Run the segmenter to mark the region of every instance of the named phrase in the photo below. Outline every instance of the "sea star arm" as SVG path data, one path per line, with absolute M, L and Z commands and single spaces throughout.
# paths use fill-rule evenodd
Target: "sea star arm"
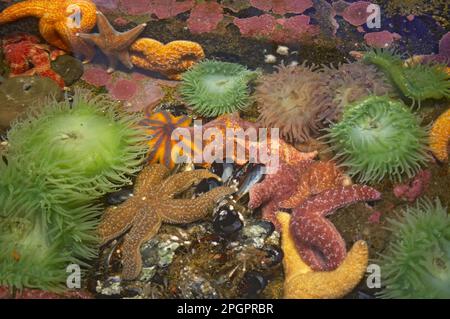
M 340 187 L 326 191 L 306 201 L 296 209 L 294 209 L 290 228 L 293 237 L 297 245 L 298 250 L 303 252 L 302 256 L 307 263 L 315 270 L 332 270 L 339 266 L 345 258 L 346 252 L 345 243 L 338 231 L 330 221 L 324 217 L 332 213 L 337 209 L 359 201 L 366 201 L 377 200 L 382 196 L 379 192 L 370 187 L 362 185 L 353 185 L 351 186 Z
M 134 191 L 134 197 L 140 197 L 147 196 L 156 189 L 158 184 L 159 185 L 169 173 L 169 169 L 163 165 L 159 164 L 152 164 L 145 166 L 136 179 Z
M 123 267 L 122 274 L 122 278 L 126 280 L 132 280 L 139 276 L 142 268 L 142 259 L 140 251 L 140 246 L 154 236 L 158 231 L 162 222 L 160 217 L 152 210 L 148 210 L 148 207 L 141 207 L 138 211 L 133 221 L 133 225 L 130 231 L 125 236 L 123 247 L 123 256 L 122 261 Z
M 354 289 L 364 276 L 368 262 L 368 249 L 367 244 L 363 241 L 356 242 L 341 265 L 336 270 L 327 272 L 315 272 L 303 261 L 299 254 L 289 229 L 291 216 L 286 213 L 278 213 L 277 217 L 282 227 L 282 247 L 284 254 L 283 264 L 285 273 L 284 298 L 291 299 L 330 298 L 341 298 Z
M 123 65 L 129 69 L 132 69 L 134 66 L 131 61 L 129 51 L 125 49 L 126 50 L 120 51 L 122 52 L 117 53 L 117 58 Z
M 79 33 L 75 33 L 67 27 L 65 22 L 58 22 L 56 30 L 59 38 L 62 43 L 67 44 L 63 47 L 57 46 L 63 49 L 66 47 L 68 51 L 83 55 L 85 59 L 84 59 L 83 63 L 87 63 L 91 61 L 95 54 L 95 49 L 85 41 L 79 37 Z
M 220 179 L 218 176 L 208 171 L 209 170 L 195 170 L 182 172 L 178 174 L 173 175 L 167 178 L 162 184 L 158 192 L 158 193 L 167 198 L 171 198 L 173 195 L 181 193 L 186 190 L 193 185 L 199 182 L 204 179 L 213 178 Z
M 280 203 L 280 207 L 285 208 L 295 208 L 304 202 L 309 196 L 319 194 L 327 190 L 335 188 L 343 185 L 344 179 L 342 174 L 333 162 L 322 161 L 318 161 L 311 164 L 311 165 L 304 174 L 300 174 L 300 177 L 296 187 L 296 190 L 290 198 Z
M 132 225 L 136 210 L 139 208 L 142 201 L 137 198 L 132 198 L 118 206 L 108 208 L 104 213 L 98 227 L 98 231 L 101 241 L 102 245 L 113 239 L 118 237 L 127 231 Z
M 156 209 L 158 213 L 162 218 L 164 222 L 175 224 L 191 223 L 200 220 L 210 213 L 211 209 L 213 208 L 217 201 L 235 192 L 235 189 L 228 187 L 218 187 L 194 199 L 175 199 L 163 201 Z
M 52 23 L 48 23 L 45 19 L 41 19 L 39 22 L 39 30 L 41 35 L 48 43 L 65 51 L 70 52 L 71 48 L 68 46 L 67 42 L 63 41 L 62 37 L 58 34 L 55 27 Z
M 292 231 L 295 242 L 302 258 L 314 271 L 327 271 L 336 269 L 343 261 L 347 254 L 345 242 L 340 234 L 333 224 L 327 219 L 320 216 L 309 215 L 307 216 L 300 216 L 295 226 L 295 230 Z
M 378 191 L 371 187 L 364 185 L 353 185 L 349 186 L 346 186 L 334 188 L 326 191 L 306 201 L 295 210 L 293 215 L 295 220 L 296 217 L 306 213 L 325 217 L 326 216 L 331 214 L 336 210 L 354 203 L 364 201 L 374 201 L 380 199 L 381 195 Z
M 26 1 L 22 1 L 14 4 L 8 7 L 0 13 L 0 24 L 10 23 L 19 19 L 27 17 L 32 16 L 39 18 L 43 16 L 47 10 L 47 5 L 45 1 L 39 0 L 30 0 Z

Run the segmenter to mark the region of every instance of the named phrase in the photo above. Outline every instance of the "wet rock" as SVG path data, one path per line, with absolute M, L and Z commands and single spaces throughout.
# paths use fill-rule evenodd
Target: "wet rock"
M 81 61 L 69 55 L 61 55 L 56 60 L 51 62 L 52 69 L 62 77 L 66 86 L 70 86 L 72 85 L 81 78 L 84 72 L 84 68 Z
M 10 124 L 27 110 L 32 107 L 39 107 L 42 102 L 47 98 L 53 96 L 60 101 L 63 96 L 61 91 L 57 84 L 50 79 L 36 76 L 31 77 L 17 77 L 6 79 L 0 86 L 0 130 L 4 130 L 10 127 Z
M 109 277 L 106 281 L 100 282 L 102 281 L 97 281 L 96 292 L 99 294 L 107 296 L 119 296 L 122 292 L 121 280 L 119 276 L 115 276 L 113 277 Z
M 247 245 L 251 245 L 257 248 L 261 248 L 265 245 L 266 239 L 270 237 L 274 233 L 275 227 L 272 223 L 264 220 L 258 220 L 251 223 L 248 223 L 242 232 L 242 237 L 244 241 Z
M 177 287 L 180 292 L 180 297 L 187 299 L 216 299 L 220 297 L 219 293 L 217 292 L 212 283 L 199 274 L 189 267 L 184 267 L 180 275 L 180 280 L 178 283 Z
M 183 244 L 179 237 L 172 235 L 167 234 L 163 234 L 152 239 L 144 244 L 141 248 L 141 253 L 144 267 L 150 267 L 157 266 L 163 268 L 169 266 L 172 262 L 176 252 L 179 247 Z

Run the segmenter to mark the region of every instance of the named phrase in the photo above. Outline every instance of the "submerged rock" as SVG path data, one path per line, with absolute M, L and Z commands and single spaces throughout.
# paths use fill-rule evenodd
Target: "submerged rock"
M 37 76 L 25 77 L 20 76 L 7 79 L 0 85 L 0 130 L 4 130 L 9 128 L 12 122 L 16 119 L 28 109 L 32 107 L 38 107 L 45 99 L 53 96 L 59 100 L 63 97 L 62 92 L 56 83 L 52 79 Z
M 51 65 L 52 69 L 62 77 L 66 86 L 69 86 L 73 84 L 81 78 L 84 72 L 84 68 L 81 61 L 69 55 L 63 55 L 58 57 L 55 61 L 52 61 Z

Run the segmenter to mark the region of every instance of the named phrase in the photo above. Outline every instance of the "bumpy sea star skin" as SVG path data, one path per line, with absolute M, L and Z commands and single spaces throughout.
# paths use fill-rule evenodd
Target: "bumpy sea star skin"
M 96 23 L 96 6 L 92 1 L 86 0 L 61 0 L 57 1 L 35 0 L 29 0 L 16 3 L 5 9 L 0 15 L 0 25 L 12 22 L 22 18 L 31 17 L 39 18 L 39 30 L 43 38 L 52 45 L 66 51 L 71 51 L 83 54 L 88 61 L 92 58 L 96 52 L 83 41 L 75 36 L 77 32 L 88 32 L 93 29 Z M 76 21 L 79 16 L 81 21 Z
M 276 155 L 280 162 L 291 163 L 289 164 L 294 165 L 317 156 L 317 152 L 303 153 L 298 150 L 280 138 L 275 139 L 269 134 L 267 138 L 266 144 L 262 150 L 266 152 L 268 156 L 272 156 Z M 257 133 L 259 128 L 257 124 L 241 119 L 237 113 L 233 113 L 217 117 L 216 119 L 202 126 L 202 133 L 211 128 L 214 128 L 220 131 L 225 138 L 227 129 L 232 129 L 237 130 L 241 129 L 246 131 L 250 129 L 255 129 Z M 239 165 L 244 165 L 250 159 L 248 158 L 242 159 L 237 157 L 236 153 L 238 145 L 245 147 L 247 155 L 250 155 L 250 147 L 260 148 L 262 141 L 259 137 L 257 141 L 252 141 L 249 143 L 234 135 L 233 139 L 235 144 L 235 154 L 226 154 L 226 143 L 224 143 L 223 155 L 225 153 L 227 158 L 232 159 Z M 204 148 L 209 145 L 213 139 L 204 141 L 203 146 Z M 260 153 L 257 159 L 252 159 L 258 163 L 261 163 Z M 194 135 L 195 130 L 192 126 L 191 131 L 191 135 Z M 227 140 L 230 144 L 233 141 Z M 199 147 L 195 147 L 196 152 Z M 263 163 L 268 165 L 273 163 Z
M 148 156 L 148 163 L 155 163 L 159 162 L 169 168 L 173 168 L 175 165 L 175 159 L 171 157 L 176 150 L 177 141 L 172 139 L 172 133 L 178 128 L 188 128 L 192 121 L 190 117 L 186 116 L 182 116 L 176 117 L 167 112 L 163 111 L 147 115 L 145 119 L 140 122 L 140 125 L 144 127 L 148 140 L 149 151 Z
M 255 185 L 250 189 L 249 195 L 250 199 L 248 204 L 248 208 L 255 209 L 262 206 L 262 216 L 264 219 L 269 221 L 279 228 L 279 225 L 276 218 L 276 212 L 279 210 L 281 202 L 289 198 L 295 190 L 293 187 L 296 183 L 299 176 L 304 173 L 308 166 L 312 164 L 312 159 L 308 159 L 295 166 L 285 163 L 281 163 L 277 173 L 267 175 L 262 182 Z
M 372 201 L 380 199 L 381 194 L 371 187 L 358 185 L 352 185 L 329 190 L 307 200 L 293 211 L 290 229 L 298 250 L 302 258 L 313 270 L 320 271 L 330 271 L 336 269 L 343 261 L 347 253 L 345 243 L 335 226 L 328 220 L 324 217 L 333 213 L 340 208 L 356 202 L 365 201 Z
M 226 196 L 232 194 L 235 190 L 228 187 L 218 187 L 194 199 L 173 199 L 174 195 L 183 191 L 204 179 L 218 177 L 206 170 L 187 171 L 165 178 L 168 174 L 168 170 L 164 165 L 155 164 L 147 166 L 139 175 L 135 185 L 135 195 L 117 207 L 107 208 L 98 229 L 102 244 L 123 234 L 129 230 L 125 237 L 123 247 L 123 278 L 127 280 L 135 279 L 140 273 L 142 266 L 140 250 L 140 245 L 156 234 L 163 222 L 174 224 L 190 223 L 204 218 L 209 212 L 217 201 Z
M 62 89 L 66 86 L 61 76 L 51 69 L 51 60 L 66 53 L 60 50 L 53 50 L 48 46 L 39 43 L 39 39 L 32 35 L 24 33 L 17 33 L 6 36 L 3 40 L 3 50 L 6 62 L 9 66 L 10 70 L 10 77 L 21 76 L 30 76 L 37 75 L 50 78 L 58 84 Z
M 129 69 L 133 68 L 133 64 L 131 63 L 129 51 L 130 46 L 134 43 L 137 38 L 143 31 L 147 24 L 141 24 L 130 30 L 125 32 L 117 32 L 105 16 L 101 12 L 97 11 L 97 25 L 100 33 L 91 34 L 83 33 L 78 33 L 77 36 L 89 43 L 98 47 L 107 57 L 109 61 L 108 73 L 112 73 L 116 68 L 118 60 Z
M 448 148 L 450 136 L 450 109 L 449 109 L 441 115 L 439 117 L 434 123 L 431 129 L 429 139 L 430 148 L 434 155 L 438 160 L 443 162 L 447 162 L 449 158 L 448 155 Z
M 151 71 L 158 72 L 173 80 L 181 80 L 181 74 L 205 57 L 205 55 L 202 47 L 197 43 L 189 41 L 174 41 L 165 45 L 162 43 L 156 40 L 148 38 L 140 38 L 131 47 L 131 61 L 134 65 Z
M 367 267 L 368 261 L 368 245 L 363 241 L 357 241 L 353 246 L 342 263 L 336 270 L 327 272 L 318 272 L 314 271 L 303 261 L 298 252 L 291 234 L 289 228 L 291 216 L 287 213 L 279 212 L 277 215 L 278 220 L 282 226 L 282 249 L 284 253 L 284 257 L 283 262 L 285 274 L 284 291 L 284 298 L 289 299 L 319 299 L 342 298 L 356 287 L 363 277 Z
M 282 208 L 292 208 L 296 207 L 309 197 L 313 195 L 316 195 L 326 190 L 334 188 L 339 186 L 343 186 L 344 181 L 344 177 L 342 173 L 333 162 L 318 161 L 311 164 L 304 173 L 300 176 L 298 181 L 296 181 L 297 187 L 294 193 L 286 200 L 280 203 Z

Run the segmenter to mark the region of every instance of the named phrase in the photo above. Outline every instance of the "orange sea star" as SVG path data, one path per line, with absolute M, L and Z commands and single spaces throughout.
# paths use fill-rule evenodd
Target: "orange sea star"
M 429 141 L 430 147 L 433 153 L 438 160 L 443 162 L 448 161 L 448 148 L 450 136 L 450 109 L 449 109 L 441 115 L 439 117 L 434 123 L 430 132 Z
M 172 155 L 182 155 L 178 149 L 177 150 L 178 141 L 171 138 L 174 131 L 179 128 L 186 128 L 190 126 L 192 119 L 187 116 L 182 116 L 176 117 L 165 111 L 150 114 L 146 114 L 146 118 L 139 123 L 144 129 L 148 138 L 148 144 L 149 148 L 148 159 L 148 163 L 160 163 L 169 168 L 173 168 L 175 165 L 175 161 Z
M 78 33 L 77 36 L 89 43 L 96 46 L 107 56 L 109 63 L 108 73 L 112 73 L 116 68 L 118 59 L 124 66 L 130 69 L 134 66 L 130 61 L 129 48 L 137 38 L 143 31 L 146 26 L 145 23 L 139 25 L 132 29 L 125 32 L 117 32 L 102 12 L 98 11 L 97 14 L 97 25 L 100 33 L 89 34 L 87 33 Z
M 72 51 L 83 54 L 88 61 L 94 56 L 95 51 L 75 35 L 79 32 L 87 32 L 94 28 L 96 21 L 96 6 L 91 0 L 54 0 L 50 1 L 42 0 L 27 0 L 13 4 L 0 13 L 0 25 L 12 22 L 22 18 L 31 17 L 39 18 L 39 30 L 43 38 L 52 45 L 68 52 Z
M 291 216 L 287 213 L 279 212 L 277 216 L 279 221 L 282 226 L 282 248 L 285 256 L 283 262 L 285 275 L 284 290 L 284 298 L 289 299 L 306 299 L 319 298 L 323 299 L 336 298 L 342 298 L 356 287 L 363 277 L 367 267 L 368 261 L 368 247 L 366 242 L 360 240 L 356 242 L 341 264 L 336 270 L 330 271 L 314 271 L 304 262 L 300 256 L 289 228 Z
M 166 76 L 170 79 L 177 80 L 181 80 L 181 74 L 206 56 L 205 55 L 202 47 L 197 43 L 189 41 L 174 41 L 165 45 L 162 43 L 156 40 L 148 38 L 140 38 L 131 47 L 131 61 L 134 65 L 151 71 L 158 72 Z

